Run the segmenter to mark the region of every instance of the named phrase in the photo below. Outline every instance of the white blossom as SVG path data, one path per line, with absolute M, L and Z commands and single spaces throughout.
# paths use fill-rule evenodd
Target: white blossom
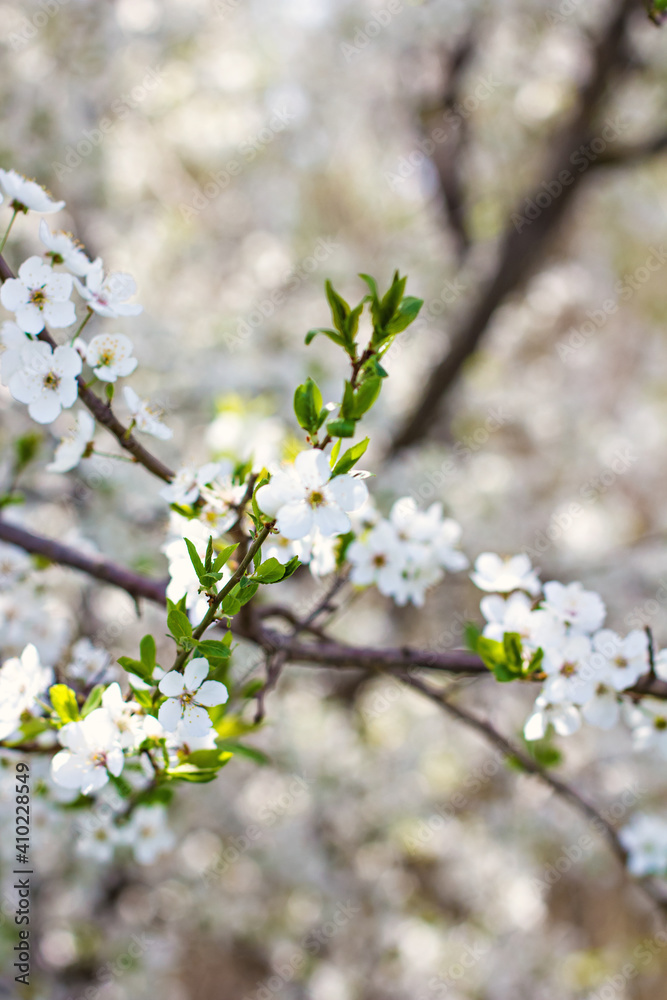
M 535 597 L 540 591 L 541 587 L 536 572 L 532 567 L 529 557 L 523 553 L 504 559 L 495 553 L 485 552 L 477 558 L 471 579 L 478 588 L 486 591 L 507 594 L 515 590 L 523 590 Z
M 76 467 L 82 459 L 90 454 L 95 431 L 95 422 L 91 415 L 85 410 L 81 410 L 77 413 L 75 426 L 69 434 L 62 438 L 56 448 L 53 461 L 46 466 L 47 470 L 56 473 L 64 473 Z
M 581 725 L 581 719 L 578 709 L 571 704 L 551 703 L 545 694 L 540 694 L 536 700 L 534 708 L 524 727 L 524 738 L 530 741 L 542 739 L 551 723 L 557 734 L 564 736 L 570 735 L 578 730 Z
M 13 170 L 0 170 L 0 184 L 11 206 L 19 211 L 31 210 L 41 214 L 49 214 L 57 212 L 66 206 L 64 201 L 55 202 L 43 187 L 33 180 L 28 179 Z
M 408 563 L 408 553 L 405 546 L 401 544 L 394 524 L 383 519 L 349 546 L 346 556 L 351 565 L 350 579 L 353 584 L 360 586 L 376 585 L 381 593 L 386 596 L 393 596 L 403 589 L 403 575 Z
M 667 821 L 663 818 L 637 813 L 624 828 L 619 831 L 619 839 L 628 853 L 627 867 L 631 874 L 638 877 L 650 875 L 663 875 L 667 873 Z
M 111 774 L 117 777 L 122 772 L 124 761 L 119 731 L 107 709 L 102 707 L 92 711 L 85 719 L 65 724 L 57 735 L 64 749 L 58 752 L 53 759 L 51 768 L 54 781 L 66 788 L 79 789 L 84 796 L 98 790 L 106 784 Z
M 26 577 L 33 566 L 29 555 L 19 548 L 0 542 L 0 591 L 9 590 Z
M 71 678 L 84 681 L 88 684 L 101 682 L 106 678 L 111 661 L 111 657 L 106 649 L 94 645 L 89 639 L 84 637 L 78 640 L 74 645 L 72 649 L 70 662 L 66 669 L 66 675 Z
M 27 333 L 36 334 L 42 331 L 47 323 L 54 328 L 62 328 L 70 326 L 76 319 L 75 307 L 70 298 L 73 280 L 71 275 L 56 272 L 38 256 L 31 256 L 20 266 L 17 278 L 6 279 L 0 291 L 0 300 L 5 308 L 15 313 L 16 324 Z
M 564 585 L 556 580 L 545 584 L 544 590 L 545 597 L 544 606 L 553 612 L 569 629 L 571 633 L 576 634 L 591 633 L 599 629 L 603 622 L 606 612 L 605 606 L 600 597 L 596 592 L 584 590 L 581 582 L 575 582 L 568 585 Z
M 163 805 L 141 805 L 135 808 L 128 823 L 119 830 L 119 839 L 130 846 L 137 861 L 141 864 L 151 864 L 161 855 L 171 850 L 175 843 L 175 839 L 167 824 L 167 812 Z
M 593 640 L 596 651 L 604 661 L 611 686 L 619 692 L 635 685 L 640 678 L 649 671 L 648 640 L 646 633 L 640 630 L 633 630 L 624 639 L 610 629 L 602 629 L 596 633 Z
M 128 303 L 127 299 L 136 294 L 137 288 L 136 283 L 131 275 L 119 272 L 112 273 L 105 275 L 102 261 L 98 258 L 91 266 L 85 276 L 85 285 L 78 278 L 74 279 L 77 289 L 92 310 L 101 315 L 108 318 L 116 318 L 124 316 L 136 316 L 142 312 L 142 305 Z
M 164 440 L 170 439 L 173 435 L 173 431 L 164 424 L 161 420 L 162 413 L 160 409 L 141 399 L 130 386 L 124 386 L 123 391 L 124 397 L 134 423 L 138 430 Z
M 53 264 L 63 264 L 73 275 L 84 276 L 93 265 L 81 246 L 71 234 L 62 231 L 52 232 L 44 219 L 40 220 L 39 235 L 41 241 L 47 249 L 47 256 L 52 259 Z
M 15 657 L 6 660 L 0 669 L 0 739 L 5 739 L 17 729 L 24 713 L 34 714 L 36 710 L 42 711 L 36 702 L 53 682 L 53 670 L 49 667 L 42 666 L 38 652 L 33 644 L 28 644 L 19 658 Z
M 183 674 L 172 670 L 162 678 L 159 684 L 159 691 L 168 698 L 161 706 L 157 717 L 166 732 L 174 732 L 181 722 L 184 734 L 195 736 L 205 736 L 211 728 L 211 722 L 207 709 L 225 703 L 228 698 L 227 689 L 221 682 L 206 679 L 209 672 L 208 662 L 203 658 L 194 658 L 187 665 Z
M 130 375 L 136 368 L 138 363 L 136 358 L 132 357 L 133 346 L 130 338 L 120 333 L 116 334 L 105 333 L 95 336 L 87 346 L 85 353 L 85 361 L 91 366 L 96 377 L 102 381 L 109 382 L 115 382 L 118 377 L 124 377 Z
M 583 717 L 590 725 L 605 730 L 613 728 L 619 720 L 620 714 L 620 704 L 617 690 L 611 685 L 600 680 L 595 686 L 592 696 L 582 705 L 581 710 Z
M 102 706 L 107 710 L 118 730 L 120 745 L 125 749 L 137 749 L 148 736 L 162 736 L 162 728 L 157 719 L 152 716 L 144 714 L 142 708 L 136 701 L 124 701 L 119 683 L 114 682 L 105 691 L 102 696 Z
M 107 863 L 112 860 L 116 846 L 123 842 L 120 833 L 114 822 L 113 817 L 105 816 L 95 817 L 96 822 L 83 830 L 76 842 L 76 850 L 79 855 L 101 864 Z
M 544 691 L 545 696 L 551 704 L 569 702 L 580 705 L 588 701 L 593 695 L 596 682 L 601 679 L 600 669 L 595 667 L 591 661 L 592 646 L 589 638 L 585 636 L 573 636 L 568 638 L 562 647 L 547 649 L 542 664 L 542 669 L 548 676 Z
M 50 423 L 57 418 L 63 408 L 71 407 L 75 402 L 78 392 L 77 377 L 82 367 L 81 357 L 74 348 L 66 346 L 57 346 L 54 351 L 49 344 L 40 341 L 29 342 L 19 351 L 7 351 L 2 357 L 2 380 L 8 387 L 13 398 L 20 402 L 28 404 L 28 412 L 35 421 L 42 424 Z
M 279 532 L 291 541 L 306 537 L 316 528 L 325 536 L 345 533 L 351 528 L 348 512 L 358 509 L 366 499 L 367 489 L 364 482 L 348 474 L 331 477 L 331 469 L 327 457 L 321 450 L 311 449 L 297 455 L 294 466 L 287 470 L 275 472 L 269 483 L 260 488 L 256 495 L 258 506 L 270 517 L 275 518 Z
M 197 468 L 189 466 L 183 467 L 177 470 L 171 482 L 160 490 L 160 496 L 170 504 L 187 505 L 193 504 L 198 500 L 202 490 L 205 486 L 211 484 L 220 474 L 227 475 L 231 470 L 231 463 L 211 462 Z
M 667 758 L 667 704 L 662 700 L 651 697 L 644 697 L 639 703 L 628 707 L 625 714 L 633 733 L 633 743 L 636 750 L 641 751 L 655 748 L 662 756 Z

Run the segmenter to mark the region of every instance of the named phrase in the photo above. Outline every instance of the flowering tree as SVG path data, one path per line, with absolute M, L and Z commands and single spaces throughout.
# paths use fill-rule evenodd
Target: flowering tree
M 82 637 L 73 647 L 48 618 L 37 628 L 34 602 L 24 603 L 14 614 L 17 635 L 33 627 L 35 637 L 0 666 L 0 745 L 22 760 L 48 761 L 45 790 L 57 808 L 95 811 L 98 796 L 110 784 L 117 792 L 116 806 L 80 845 L 102 861 L 130 849 L 139 863 L 149 863 L 173 845 L 167 810 L 181 783 L 209 783 L 239 754 L 258 756 L 246 739 L 264 718 L 267 697 L 287 663 L 308 663 L 390 674 L 490 740 L 511 764 L 535 775 L 589 817 L 654 901 L 666 904 L 654 876 L 667 873 L 667 821 L 639 813 L 618 832 L 602 814 L 548 769 L 555 759 L 551 736 L 572 737 L 584 725 L 606 730 L 622 722 L 632 729 L 636 748 L 667 754 L 667 651 L 655 651 L 649 628 L 622 635 L 606 627 L 603 597 L 577 583 L 541 582 L 527 555 L 473 554 L 472 582 L 483 592 L 480 621 L 467 626 L 467 651 L 435 652 L 409 648 L 360 647 L 333 640 L 326 627 L 344 591 L 373 587 L 396 605 L 422 607 L 430 589 L 448 573 L 462 573 L 470 564 L 461 546 L 461 529 L 436 502 L 423 511 L 407 496 L 382 515 L 368 491 L 368 473 L 358 469 L 369 442 L 359 432 L 387 377 L 382 358 L 420 313 L 421 301 L 405 294 L 407 281 L 397 273 L 384 293 L 370 275 L 360 275 L 368 291 L 353 308 L 326 282 L 331 326 L 310 330 L 305 339 L 327 337 L 349 370 L 339 400 L 326 403 L 312 377 L 294 389 L 294 417 L 304 437 L 287 462 L 264 462 L 253 453 L 170 469 L 141 441 L 139 435 L 165 440 L 172 434 L 160 411 L 122 381 L 138 367 L 130 337 L 106 329 L 108 321 L 138 315 L 135 283 L 128 274 L 106 274 L 101 259 L 92 262 L 72 236 L 51 230 L 42 218 L 38 233 L 44 249 L 13 268 L 0 257 L 1 303 L 12 316 L 2 324 L 2 382 L 37 424 L 47 425 L 75 406 L 73 431 L 58 444 L 48 470 L 63 476 L 101 451 L 98 442 L 105 431 L 115 440 L 114 460 L 132 462 L 160 480 L 168 529 L 163 548 L 170 569 L 167 581 L 140 575 L 103 557 L 27 530 L 16 516 L 22 500 L 16 482 L 35 455 L 30 434 L 16 441 L 15 477 L 2 499 L 0 578 L 3 589 L 28 588 L 42 595 L 41 572 L 53 562 L 126 590 L 134 599 L 163 605 L 168 641 L 150 633 L 118 660 L 122 673 L 113 673 L 104 650 Z M 462 707 L 437 680 L 492 675 L 499 684 L 515 682 L 537 688 L 535 707 L 524 725 L 525 746 L 514 745 L 487 721 Z M 10 214 L 2 251 L 18 214 L 49 215 L 63 208 L 42 187 L 12 171 L 0 171 L 0 182 Z M 305 616 L 287 603 L 267 603 L 267 588 L 285 584 L 296 572 L 327 580 L 323 595 Z M 238 640 L 257 647 L 265 676 L 233 681 L 229 666 Z M 127 414 L 123 423 L 115 410 L 118 402 Z

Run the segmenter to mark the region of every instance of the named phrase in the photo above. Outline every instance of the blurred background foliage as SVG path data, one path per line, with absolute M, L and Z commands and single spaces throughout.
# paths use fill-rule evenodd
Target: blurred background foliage
M 353 301 L 362 293 L 357 271 L 372 272 L 386 285 L 395 266 L 410 275 L 408 291 L 426 300 L 416 332 L 394 348 L 366 459 L 381 505 L 410 491 L 423 503 L 441 500 L 463 526 L 466 552 L 530 550 L 544 578 L 581 579 L 604 595 L 612 628 L 650 624 L 664 642 L 667 593 L 665 266 L 667 262 L 667 165 L 661 153 L 665 116 L 665 37 L 641 5 L 599 0 L 448 0 L 350 3 L 345 0 L 27 0 L 0 3 L 2 38 L 0 163 L 36 178 L 68 202 L 63 223 L 109 266 L 135 275 L 145 311 L 130 331 L 141 365 L 134 384 L 162 404 L 177 434 L 164 455 L 197 461 L 249 439 L 272 456 L 289 421 L 293 387 L 311 373 L 333 399 L 343 373 L 326 340 L 303 347 L 304 332 L 328 321 L 322 287 L 326 276 Z M 591 830 L 532 779 L 507 769 L 486 746 L 418 698 L 387 683 L 292 667 L 269 702 L 268 721 L 253 741 L 270 756 L 267 767 L 236 760 L 213 785 L 182 792 L 175 820 L 180 847 L 152 867 L 101 868 L 72 855 L 67 815 L 35 833 L 40 877 L 35 986 L 20 995 L 41 998 L 207 1000 L 245 997 L 326 1000 L 555 1000 L 603 996 L 663 1000 L 665 953 L 646 907 L 595 835 L 574 862 L 569 855 Z M 27 521 L 69 540 L 81 539 L 144 571 L 163 573 L 164 505 L 140 469 L 119 467 L 87 483 L 34 471 L 27 479 Z M 337 619 L 336 633 L 345 639 L 446 648 L 461 645 L 465 620 L 480 619 L 473 585 L 460 576 L 444 581 L 421 612 L 395 608 L 371 592 L 352 602 Z M 630 752 L 627 736 L 594 731 L 572 737 L 557 768 L 622 822 L 635 805 L 650 809 L 665 801 L 664 766 Z M 491 310 L 481 337 L 411 447 L 391 454 L 391 443 L 419 402 L 430 375 L 483 296 L 504 255 L 519 273 Z M 125 597 L 62 575 L 62 587 L 81 608 L 77 628 L 102 639 L 116 655 L 147 630 Z M 476 683 L 465 699 L 513 736 L 520 731 L 532 694 Z M 581 113 L 590 140 L 573 196 L 548 196 L 558 145 Z M 595 93 L 585 91 L 596 68 L 596 44 L 621 9 L 631 9 Z M 1 390 L 2 446 L 34 426 Z M 31 218 L 18 221 L 9 253 L 13 265 L 35 250 L 35 225 Z M 312 583 L 298 578 L 290 585 L 296 602 L 312 600 Z M 8 963 L 14 928 L 5 920 L 4 955 Z M 254 654 L 240 648 L 237 669 L 242 676 Z M 535 219 L 526 199 L 546 190 Z M 161 635 L 159 614 L 147 608 L 147 619 Z M 559 225 L 542 231 L 559 205 Z

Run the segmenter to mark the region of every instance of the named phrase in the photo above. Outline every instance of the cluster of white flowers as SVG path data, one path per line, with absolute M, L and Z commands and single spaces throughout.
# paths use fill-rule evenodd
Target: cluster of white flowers
M 477 586 L 490 593 L 481 600 L 481 610 L 486 621 L 483 636 L 502 642 L 505 634 L 512 633 L 520 636 L 523 649 L 528 660 L 540 648 L 544 653 L 540 668 L 545 679 L 533 712 L 525 725 L 524 734 L 528 740 L 541 739 L 546 733 L 550 723 L 559 735 L 569 735 L 580 728 L 583 719 L 597 728 L 612 729 L 621 717 L 621 694 L 634 686 L 650 669 L 648 637 L 644 631 L 634 630 L 624 637 L 603 626 L 606 611 L 602 598 L 595 592 L 586 590 L 577 582 L 565 585 L 557 581 L 541 584 L 526 554 L 504 559 L 493 553 L 484 553 L 477 560 L 471 577 Z M 646 727 L 654 729 L 652 699 L 644 699 L 637 705 L 627 700 L 625 716 L 635 732 L 635 742 L 646 744 Z M 655 670 L 666 674 L 663 657 L 658 655 Z
M 91 261 L 79 243 L 68 233 L 51 231 L 43 218 L 39 227 L 39 237 L 46 249 L 46 263 L 39 255 L 31 256 L 20 265 L 17 277 L 5 280 L 0 291 L 0 303 L 15 316 L 2 326 L 1 337 L 5 349 L 1 361 L 1 380 L 16 401 L 27 404 L 29 415 L 39 424 L 51 424 L 63 410 L 73 406 L 77 398 L 84 363 L 90 367 L 94 378 L 109 384 L 132 374 L 137 366 L 131 340 L 123 333 L 99 333 L 87 343 L 76 332 L 69 343 L 54 347 L 42 340 L 36 340 L 47 326 L 54 330 L 69 328 L 77 321 L 76 308 L 71 296 L 75 287 L 87 308 L 79 328 L 83 328 L 92 315 L 113 319 L 139 315 L 143 307 L 127 301 L 136 293 L 136 284 L 130 274 L 106 273 L 101 258 Z M 61 211 L 65 202 L 54 202 L 43 188 L 13 171 L 0 171 L 0 185 L 14 212 L 46 214 Z M 75 431 L 63 439 L 49 468 L 53 472 L 67 472 L 91 453 L 95 428 L 87 414 L 78 413 Z M 162 422 L 160 411 L 137 395 L 131 387 L 125 385 L 123 394 L 133 428 L 162 439 L 169 439 L 173 432 Z
M 468 567 L 468 559 L 458 548 L 462 532 L 458 522 L 443 516 L 442 504 L 434 503 L 425 511 L 419 511 L 413 498 L 405 497 L 395 502 L 387 519 L 382 518 L 371 508 L 365 511 L 360 532 L 348 548 L 346 556 L 352 567 L 350 580 L 358 586 L 376 585 L 382 594 L 390 596 L 401 606 L 409 602 L 422 607 L 428 589 L 440 581 L 447 571 L 456 572 Z
M 0 739 L 8 739 L 19 735 L 17 731 L 21 723 L 26 717 L 40 715 L 42 710 L 39 701 L 53 681 L 53 670 L 41 665 L 38 650 L 30 643 L 23 651 L 20 657 L 14 657 L 6 660 L 0 668 Z

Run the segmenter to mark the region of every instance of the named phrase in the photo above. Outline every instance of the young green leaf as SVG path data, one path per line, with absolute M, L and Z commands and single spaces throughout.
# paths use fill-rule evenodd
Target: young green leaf
M 178 609 L 175 609 L 167 615 L 167 624 L 172 635 L 179 643 L 184 638 L 192 636 L 192 627 L 187 615 Z
M 369 439 L 367 436 L 365 439 L 348 449 L 338 461 L 334 467 L 332 473 L 332 477 L 348 473 L 355 465 L 365 452 L 369 443 Z
M 64 724 L 74 721 L 77 721 L 80 717 L 78 705 L 75 693 L 68 685 L 60 683 L 52 686 L 49 690 L 49 697 L 54 710 Z

